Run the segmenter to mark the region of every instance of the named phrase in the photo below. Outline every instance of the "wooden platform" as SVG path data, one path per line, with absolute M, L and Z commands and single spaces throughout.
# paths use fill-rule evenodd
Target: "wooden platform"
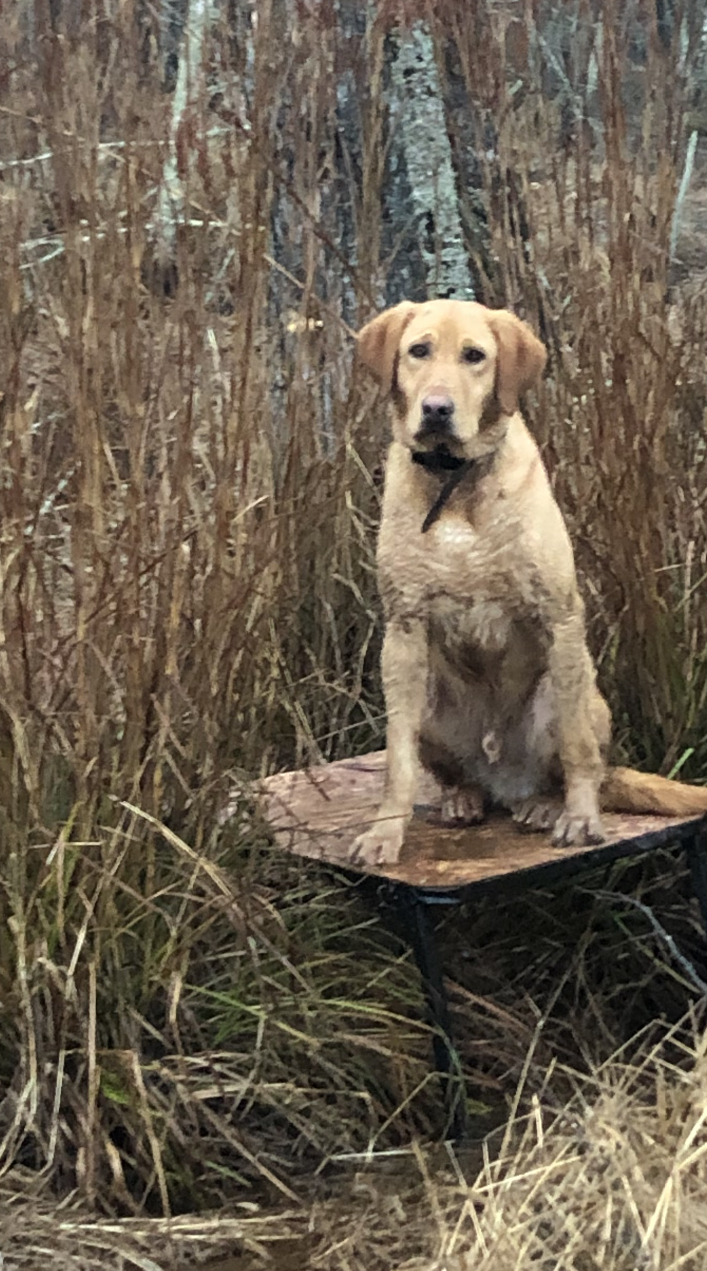
M 420 773 L 416 815 L 408 834 L 399 864 L 382 868 L 364 867 L 349 858 L 353 839 L 374 819 L 383 788 L 385 752 L 377 752 L 357 758 L 268 778 L 258 784 L 263 811 L 272 828 L 278 845 L 299 855 L 325 861 L 361 874 L 373 874 L 429 892 L 496 889 L 504 878 L 521 886 L 537 884 L 622 857 L 693 839 L 704 817 L 685 819 L 650 816 L 607 815 L 604 819 L 608 839 L 600 847 L 553 848 L 548 834 L 521 834 L 509 816 L 494 816 L 478 828 L 448 829 L 439 822 L 440 790 L 428 775 Z
M 707 930 L 707 817 L 700 816 L 685 820 L 647 816 L 605 816 L 606 843 L 588 848 L 553 848 L 548 834 L 521 834 L 509 816 L 494 816 L 481 826 L 455 830 L 443 827 L 439 820 L 440 790 L 430 778 L 420 773 L 417 810 L 397 866 L 366 868 L 350 858 L 355 836 L 374 820 L 383 789 L 385 752 L 376 753 L 298 772 L 279 774 L 259 783 L 260 805 L 272 828 L 277 846 L 299 855 L 334 864 L 362 877 L 381 879 L 379 898 L 393 903 L 406 922 L 407 933 L 426 993 L 435 1065 L 443 1079 L 445 1115 L 443 1133 L 457 1140 L 464 1136 L 468 1122 L 465 1083 L 453 1040 L 443 969 L 436 940 L 436 926 L 430 915 L 438 905 L 451 906 L 472 902 L 483 893 L 497 896 L 558 882 L 594 866 L 606 865 L 619 858 L 636 856 L 663 846 L 686 849 L 704 925 Z

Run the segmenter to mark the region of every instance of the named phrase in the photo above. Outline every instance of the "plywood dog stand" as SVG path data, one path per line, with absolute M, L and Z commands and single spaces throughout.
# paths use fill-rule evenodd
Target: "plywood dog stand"
M 348 859 L 353 839 L 374 817 L 383 788 L 385 752 L 378 753 L 266 779 L 259 784 L 261 805 L 278 845 L 296 854 L 338 866 L 353 873 L 378 878 L 407 917 L 410 942 L 424 982 L 432 1025 L 435 1063 L 445 1080 L 449 1129 L 456 1138 L 465 1130 L 465 1099 L 461 1081 L 452 1079 L 460 1072 L 451 1037 L 449 1012 L 431 913 L 434 906 L 459 905 L 485 895 L 506 895 L 569 878 L 591 868 L 667 846 L 687 849 L 694 888 L 707 929 L 707 816 L 683 820 L 652 816 L 606 815 L 607 840 L 602 845 L 582 848 L 554 849 L 547 834 L 521 835 L 508 817 L 493 818 L 476 828 L 448 829 L 439 825 L 439 789 L 430 777 L 420 773 L 417 811 L 399 864 L 378 869 L 367 868 Z

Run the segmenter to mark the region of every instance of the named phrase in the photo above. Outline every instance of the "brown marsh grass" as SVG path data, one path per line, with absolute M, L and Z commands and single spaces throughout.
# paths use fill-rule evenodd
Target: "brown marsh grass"
M 567 105 L 548 89 L 548 13 L 478 3 L 473 24 L 454 3 L 373 7 L 364 36 L 337 6 L 259 4 L 256 23 L 235 3 L 180 49 L 190 60 L 189 106 L 175 129 L 164 80 L 165 28 L 146 5 L 56 6 L 41 0 L 4 18 L 0 114 L 0 450 L 0 999 L 0 1152 L 7 1172 L 7 1262 L 46 1258 L 57 1228 L 48 1195 L 66 1204 L 56 1256 L 155 1267 L 218 1243 L 212 1218 L 194 1219 L 194 1241 L 178 1243 L 193 1211 L 231 1205 L 220 1243 L 263 1250 L 274 1227 L 303 1240 L 307 1205 L 316 1266 L 688 1267 L 703 1233 L 701 1009 L 681 1024 L 699 987 L 659 931 L 699 959 L 696 919 L 675 866 L 630 877 L 624 902 L 573 892 L 555 899 L 551 925 L 541 902 L 482 913 L 455 978 L 462 1064 L 491 1107 L 512 1110 L 505 1147 L 494 1139 L 473 1188 L 424 1154 L 391 1185 L 383 1154 L 432 1137 L 439 1123 L 417 984 L 403 948 L 341 880 L 283 861 L 270 849 L 246 799 L 227 827 L 218 814 L 242 778 L 369 749 L 383 738 L 373 553 L 385 432 L 381 403 L 352 363 L 352 329 L 386 299 L 400 244 L 384 215 L 391 167 L 390 31 L 423 15 L 430 25 L 459 174 L 473 149 L 479 162 L 473 205 L 461 176 L 459 195 L 480 300 L 513 306 L 538 326 L 551 351 L 550 373 L 529 409 L 576 544 L 602 683 L 614 707 L 619 747 L 630 759 L 700 779 L 707 767 L 704 276 L 678 280 L 670 239 L 701 52 L 700 6 L 683 4 L 668 37 L 647 2 L 635 5 L 642 45 L 618 1 L 576 6 L 577 36 L 564 74 L 573 78 L 596 19 L 595 80 Z M 629 903 L 638 890 L 660 930 Z M 346 81 L 352 107 L 344 120 L 337 85 Z M 380 1172 L 352 1174 L 359 1159 L 380 1162 Z M 473 216 L 486 218 L 484 257 Z M 172 1253 L 160 1245 L 171 1215 Z

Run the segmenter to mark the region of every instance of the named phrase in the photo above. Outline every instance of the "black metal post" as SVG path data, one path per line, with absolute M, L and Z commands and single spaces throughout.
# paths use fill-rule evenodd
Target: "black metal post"
M 454 1139 L 462 1138 L 466 1130 L 466 1103 L 464 1086 L 457 1055 L 453 1046 L 448 1002 L 445 991 L 434 926 L 430 913 L 431 905 L 435 903 L 426 899 L 414 887 L 404 886 L 404 897 L 411 945 L 424 985 L 433 1032 L 432 1041 L 435 1065 L 442 1079 L 444 1099 L 447 1120 L 446 1126 Z
M 707 935 L 707 822 L 701 821 L 693 836 L 687 840 L 686 847 L 687 855 L 690 867 L 693 891 L 698 900 L 704 929 Z

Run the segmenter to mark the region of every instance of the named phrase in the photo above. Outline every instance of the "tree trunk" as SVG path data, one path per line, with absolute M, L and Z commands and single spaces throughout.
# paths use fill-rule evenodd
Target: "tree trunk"
M 420 23 L 396 38 L 397 47 L 390 65 L 391 126 L 394 150 L 404 167 L 410 193 L 411 211 L 424 269 L 425 295 L 474 299 L 474 293 L 467 254 L 464 243 L 451 151 L 447 132 L 432 37 L 424 25 Z M 397 230 L 404 224 L 405 212 L 401 207 Z

